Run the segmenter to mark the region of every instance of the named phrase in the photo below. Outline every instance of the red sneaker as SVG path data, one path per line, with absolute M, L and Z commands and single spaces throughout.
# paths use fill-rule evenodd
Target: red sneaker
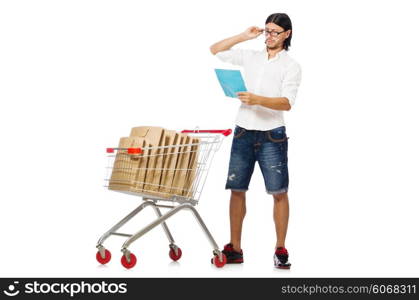
M 233 245 L 230 243 L 226 245 L 225 245 L 223 250 L 222 251 L 226 256 L 227 260 L 227 264 L 239 263 L 243 263 L 243 252 L 241 249 L 240 252 L 238 252 L 233 249 Z
M 289 255 L 287 249 L 284 247 L 278 247 L 275 252 L 274 257 L 274 265 L 276 268 L 283 269 L 290 269 L 291 264 L 288 261 Z

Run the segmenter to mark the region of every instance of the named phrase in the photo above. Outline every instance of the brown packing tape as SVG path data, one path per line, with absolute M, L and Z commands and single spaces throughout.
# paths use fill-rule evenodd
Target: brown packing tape
M 192 142 L 194 144 L 191 148 L 191 151 L 189 163 L 188 170 L 185 182 L 183 195 L 188 198 L 192 198 L 193 194 L 193 190 L 192 189 L 197 187 L 194 187 L 194 183 L 197 170 L 197 166 L 198 164 L 200 147 L 199 142 L 200 144 L 200 139 L 198 138 L 194 138 Z
M 112 172 L 109 183 L 109 189 L 114 190 L 132 191 L 135 184 L 138 167 L 142 154 L 128 154 L 126 150 L 118 150 L 116 154 L 113 167 Z M 143 146 L 145 142 L 144 138 L 134 137 L 121 137 L 119 144 L 119 148 L 138 148 Z

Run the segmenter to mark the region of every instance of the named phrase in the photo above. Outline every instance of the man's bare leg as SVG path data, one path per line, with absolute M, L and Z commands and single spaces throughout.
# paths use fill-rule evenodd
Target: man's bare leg
M 287 193 L 277 194 L 273 195 L 274 200 L 274 204 L 273 215 L 275 224 L 277 240 L 276 244 L 276 248 L 279 247 L 285 247 L 285 241 L 287 232 L 289 216 L 289 204 L 288 197 Z
M 243 222 L 246 212 L 246 201 L 245 192 L 233 191 L 232 189 L 231 193 L 230 204 L 230 227 L 231 239 L 230 241 L 233 245 L 233 249 L 239 252 L 241 249 L 241 240 L 242 226 Z

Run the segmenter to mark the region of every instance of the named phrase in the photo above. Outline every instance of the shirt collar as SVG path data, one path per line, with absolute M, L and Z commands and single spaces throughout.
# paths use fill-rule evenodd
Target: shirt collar
M 269 56 L 266 46 L 265 46 L 262 51 L 267 62 L 268 61 L 273 61 L 279 59 L 279 57 L 280 57 L 286 53 L 286 51 L 287 50 L 283 49 L 277 53 L 276 53 L 274 57 L 270 59 L 268 59 Z

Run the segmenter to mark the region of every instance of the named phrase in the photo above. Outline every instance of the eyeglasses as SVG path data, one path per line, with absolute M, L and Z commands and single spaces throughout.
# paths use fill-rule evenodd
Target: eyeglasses
M 271 35 L 269 36 L 275 37 L 280 36 L 278 35 L 282 33 L 286 31 L 276 32 L 278 31 L 269 31 L 266 29 L 261 30 L 265 32 L 265 36 Z

